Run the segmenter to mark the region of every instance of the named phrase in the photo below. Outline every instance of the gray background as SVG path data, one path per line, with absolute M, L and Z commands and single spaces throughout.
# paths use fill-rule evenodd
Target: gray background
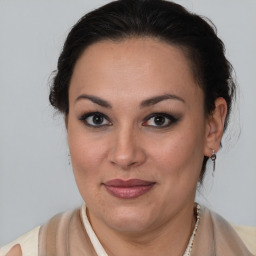
M 23 233 L 44 222 L 56 213 L 78 206 L 82 203 L 75 184 L 71 168 L 68 164 L 66 135 L 62 117 L 54 112 L 48 103 L 49 79 L 50 74 L 56 67 L 57 59 L 66 35 L 73 24 L 85 13 L 109 1 L 77 0 L 0 0 L 0 246 L 12 240 Z M 225 43 L 228 57 L 235 67 L 240 88 L 240 100 L 231 125 L 230 130 L 223 140 L 223 149 L 218 153 L 216 173 L 213 179 L 210 165 L 204 186 L 200 188 L 199 200 L 221 214 L 226 218 L 234 223 L 242 225 L 256 225 L 256 134 L 256 68 L 256 15 L 256 0 L 200 0 L 188 1 L 177 1 L 197 13 L 209 17 L 217 26 L 219 35 Z

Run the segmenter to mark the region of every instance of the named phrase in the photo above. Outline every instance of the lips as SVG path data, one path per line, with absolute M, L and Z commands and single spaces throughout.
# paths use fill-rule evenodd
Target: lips
M 143 195 L 144 194 L 150 191 L 156 183 L 154 182 L 137 179 L 124 180 L 118 179 L 114 179 L 108 181 L 104 183 L 103 184 L 108 192 L 112 195 L 118 198 L 125 199 L 133 199 Z

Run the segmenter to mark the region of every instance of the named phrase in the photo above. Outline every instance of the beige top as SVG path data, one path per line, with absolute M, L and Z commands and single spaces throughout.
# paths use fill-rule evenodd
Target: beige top
M 36 228 L 20 237 L 19 238 L 0 249 L 0 256 L 5 256 L 12 247 L 17 244 L 21 245 L 22 255 L 25 256 L 38 256 L 38 245 L 39 231 L 40 227 L 36 227 Z M 233 226 L 236 231 L 244 242 L 253 255 L 256 255 L 256 227 L 249 227 Z M 94 247 L 97 255 L 102 256 L 108 256 L 101 244 L 93 230 L 87 217 L 85 205 L 81 206 L 81 213 L 83 224 Z
M 250 250 L 253 255 L 256 255 L 256 227 L 244 226 L 240 226 L 232 225 L 233 227 L 236 231 L 247 247 Z
M 38 256 L 38 243 L 39 231 L 40 227 L 37 227 L 35 228 L 29 232 L 23 235 L 17 239 L 10 243 L 0 249 L 0 256 L 5 256 L 11 248 L 17 244 L 20 244 L 22 250 L 22 254 L 25 256 Z

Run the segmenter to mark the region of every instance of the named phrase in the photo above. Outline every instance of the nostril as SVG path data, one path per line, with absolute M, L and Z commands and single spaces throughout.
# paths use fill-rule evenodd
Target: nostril
M 116 160 L 112 160 L 111 163 L 114 165 L 121 167 L 122 169 L 126 169 L 136 165 L 138 163 L 135 161 L 131 161 L 124 159 L 120 160 L 122 159 L 114 159 Z
M 135 154 L 129 155 L 125 155 L 127 156 L 121 155 L 117 155 L 113 154 L 109 156 L 109 160 L 111 164 L 117 166 L 122 169 L 126 170 L 132 168 L 132 167 L 136 167 L 140 165 L 145 162 L 146 157 L 144 153 L 145 152 L 141 152 L 137 151 L 133 153 Z
M 116 136 L 112 142 L 113 144 L 110 146 L 108 154 L 108 160 L 111 164 L 123 169 L 129 169 L 129 168 L 137 166 L 144 162 L 145 158 L 145 153 L 140 146 L 136 143 L 134 134 L 132 135 L 130 131 L 126 131 L 122 130 L 122 133 L 120 130 L 119 136 Z
M 129 166 L 133 166 L 137 164 L 137 162 L 133 162 L 128 165 Z

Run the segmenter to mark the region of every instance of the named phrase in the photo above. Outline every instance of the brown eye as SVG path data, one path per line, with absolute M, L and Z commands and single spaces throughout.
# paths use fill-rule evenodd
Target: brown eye
M 154 114 L 149 115 L 143 123 L 143 126 L 148 126 L 158 128 L 164 128 L 170 126 L 179 120 L 171 115 L 164 113 L 156 113 Z
M 97 125 L 101 125 L 104 121 L 104 117 L 101 115 L 94 115 L 92 118 L 92 120 L 93 124 Z
M 104 126 L 108 126 L 112 124 L 111 123 L 107 117 L 103 114 L 96 112 L 98 113 L 89 113 L 84 115 L 79 119 L 82 121 L 88 126 L 94 127 L 97 128 Z
M 154 121 L 155 125 L 160 126 L 164 125 L 166 121 L 166 117 L 160 116 L 156 116 L 155 118 L 154 116 Z

